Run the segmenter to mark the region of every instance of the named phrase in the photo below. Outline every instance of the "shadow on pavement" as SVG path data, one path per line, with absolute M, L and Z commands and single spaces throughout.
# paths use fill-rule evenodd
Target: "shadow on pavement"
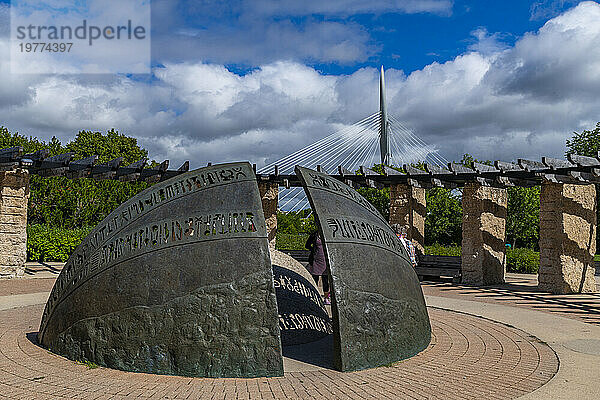
M 314 342 L 298 345 L 288 346 L 284 346 L 282 350 L 283 356 L 292 359 L 320 367 L 329 369 L 333 369 L 333 335 L 331 334 L 322 339 Z
M 568 317 L 575 318 L 591 324 L 600 324 L 600 293 L 591 293 L 559 295 L 541 291 L 537 288 L 537 280 L 535 276 L 529 277 L 508 277 L 505 284 L 482 287 L 471 286 L 435 281 L 426 281 L 422 282 L 424 294 L 465 298 L 469 297 L 477 301 L 507 303 L 546 312 L 561 314 Z

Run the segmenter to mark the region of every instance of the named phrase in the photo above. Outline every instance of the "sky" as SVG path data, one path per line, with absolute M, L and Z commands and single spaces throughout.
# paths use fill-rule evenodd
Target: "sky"
M 376 0 L 280 1 L 257 0 L 205 1 L 152 0 L 152 75 L 52 75 L 10 74 L 9 62 L 9 2 L 0 0 L 0 125 L 13 131 L 47 140 L 54 136 L 67 143 L 80 129 L 105 131 L 112 128 L 136 138 L 155 160 L 171 159 L 173 166 L 189 159 L 192 166 L 246 159 L 261 167 L 378 111 L 378 73 L 382 64 L 386 71 L 388 110 L 448 160 L 458 160 L 467 152 L 479 159 L 514 160 L 518 158 L 563 157 L 566 140 L 575 132 L 593 128 L 600 118 L 600 4 L 590 1 L 549 0 L 543 1 Z

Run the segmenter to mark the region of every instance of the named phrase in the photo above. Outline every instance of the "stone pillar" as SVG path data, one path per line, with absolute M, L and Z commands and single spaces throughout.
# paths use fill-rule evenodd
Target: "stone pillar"
M 390 225 L 396 224 L 407 225 L 410 227 L 407 233 L 408 239 L 413 241 L 416 251 L 421 254 L 424 254 L 425 236 L 426 196 L 425 189 L 403 184 L 390 185 L 390 214 L 389 219 Z
M 27 224 L 27 210 L 29 194 L 29 174 L 27 170 L 16 169 L 12 171 L 0 172 L 0 278 L 5 278 L 22 277 L 24 274 L 26 258 L 27 238 L 26 228 Z
M 462 229 L 462 282 L 466 284 L 479 285 L 490 285 L 504 283 L 505 271 L 505 232 L 508 196 L 506 189 L 486 187 L 476 183 L 467 183 L 464 188 L 462 199 L 463 216 Z
M 539 288 L 543 290 L 558 294 L 596 292 L 594 273 L 595 271 L 593 258 L 596 251 L 596 190 L 595 185 L 582 185 L 547 183 L 542 183 L 540 198 L 540 251 Z
M 258 185 L 265 217 L 268 236 L 270 245 L 274 245 L 277 231 L 277 220 L 278 198 L 278 184 L 274 184 L 269 182 L 259 182 Z

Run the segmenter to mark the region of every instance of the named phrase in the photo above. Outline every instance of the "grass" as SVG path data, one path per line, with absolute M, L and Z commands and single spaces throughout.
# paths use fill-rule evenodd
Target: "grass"
M 79 365 L 83 365 L 87 367 L 89 369 L 94 369 L 99 368 L 99 365 L 96 364 L 90 361 L 76 361 L 75 363 Z
M 396 361 L 381 365 L 379 368 L 393 368 L 397 366 L 405 360 L 399 360 L 397 361 Z

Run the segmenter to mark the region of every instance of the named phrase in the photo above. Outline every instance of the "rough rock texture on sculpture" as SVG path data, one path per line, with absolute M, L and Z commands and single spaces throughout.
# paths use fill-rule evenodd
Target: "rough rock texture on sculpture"
M 184 174 L 153 186 L 123 204 L 98 225 L 75 251 L 66 264 L 57 280 L 45 309 L 39 333 L 40 342 L 55 352 L 76 360 L 88 360 L 104 366 L 131 371 L 209 377 L 247 377 L 283 375 L 283 369 L 276 303 L 265 223 L 254 172 L 248 163 L 234 163 L 208 167 Z
M 308 343 L 318 340 L 332 333 L 332 325 L 321 296 L 312 277 L 301 263 L 290 256 L 271 248 L 271 258 L 273 265 L 274 284 L 276 291 L 282 346 Z
M 427 347 L 431 339 L 431 329 L 427 310 L 417 276 L 411 265 L 406 250 L 396 236 L 387 222 L 375 208 L 352 188 L 325 174 L 296 166 L 296 172 L 306 191 L 316 217 L 320 233 L 323 239 L 327 262 L 331 270 L 333 289 L 334 365 L 343 372 L 379 366 L 410 357 Z

